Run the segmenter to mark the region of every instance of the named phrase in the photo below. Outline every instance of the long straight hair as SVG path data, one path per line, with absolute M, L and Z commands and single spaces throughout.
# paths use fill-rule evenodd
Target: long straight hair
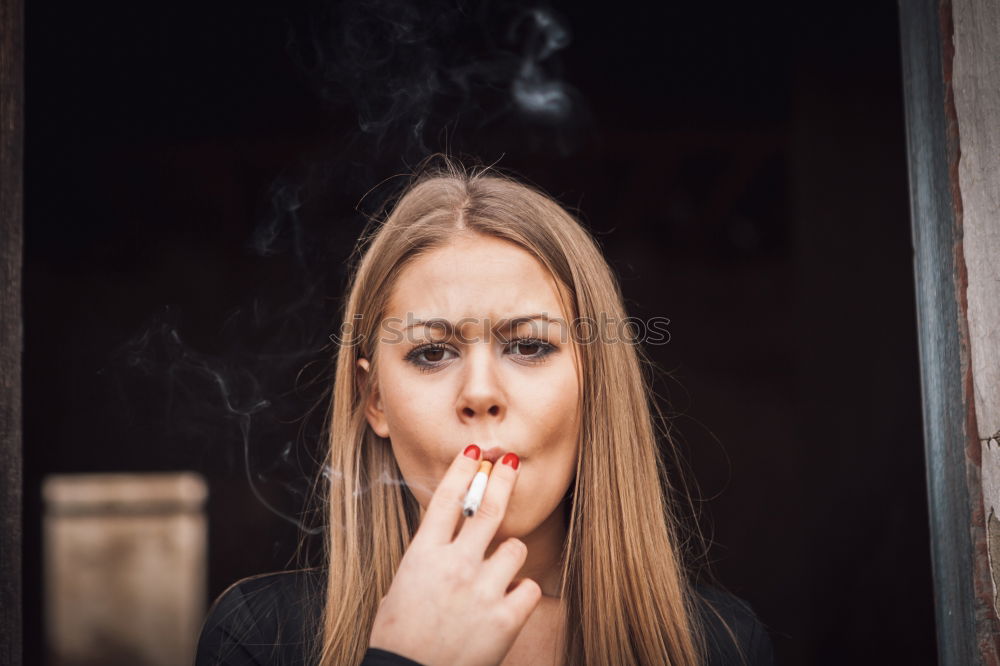
M 484 167 L 467 169 L 444 156 L 425 162 L 386 215 L 374 216 L 357 244 L 344 306 L 328 419 L 329 445 L 322 496 L 329 523 L 324 556 L 329 570 L 317 660 L 324 666 L 361 662 L 381 598 L 385 596 L 419 522 L 419 505 L 403 480 L 387 439 L 374 434 L 362 410 L 379 373 L 375 343 L 388 296 L 402 270 L 416 257 L 445 245 L 458 234 L 475 233 L 506 240 L 529 252 L 554 276 L 564 293 L 567 316 L 582 322 L 625 322 L 626 314 L 618 282 L 592 236 L 565 208 L 535 188 Z M 652 417 L 653 394 L 642 365 L 646 359 L 639 344 L 597 336 L 578 345 L 581 428 L 575 479 L 570 488 L 567 533 L 562 560 L 560 595 L 567 609 L 565 663 L 607 666 L 644 664 L 697 666 L 705 660 L 705 641 L 685 563 L 682 525 L 673 509 L 674 495 Z M 363 357 L 372 362 L 371 371 L 362 377 L 356 363 Z M 676 451 L 668 436 L 664 450 Z

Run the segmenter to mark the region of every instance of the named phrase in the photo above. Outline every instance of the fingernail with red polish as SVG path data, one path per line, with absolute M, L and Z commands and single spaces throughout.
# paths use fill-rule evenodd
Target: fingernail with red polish
M 502 459 L 501 463 L 511 466 L 513 469 L 517 469 L 519 465 L 519 458 L 514 452 L 507 453 Z
M 480 447 L 474 444 L 469 444 L 471 445 L 467 446 L 463 453 L 466 456 L 475 460 L 478 460 L 481 452 Z

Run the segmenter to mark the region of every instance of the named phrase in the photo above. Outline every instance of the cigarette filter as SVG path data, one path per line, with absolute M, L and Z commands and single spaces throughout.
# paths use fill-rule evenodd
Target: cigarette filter
M 463 504 L 463 512 L 466 517 L 472 516 L 478 509 L 482 501 L 485 491 L 489 475 L 493 464 L 487 460 L 483 460 L 471 484 Z

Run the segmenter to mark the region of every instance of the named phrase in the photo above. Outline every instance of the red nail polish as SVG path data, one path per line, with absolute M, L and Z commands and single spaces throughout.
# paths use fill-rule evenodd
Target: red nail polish
M 514 452 L 509 452 L 502 458 L 501 463 L 506 464 L 510 466 L 516 470 L 519 465 L 519 458 Z
M 469 444 L 471 445 L 467 446 L 463 453 L 464 455 L 478 461 L 481 452 L 480 447 L 474 444 Z

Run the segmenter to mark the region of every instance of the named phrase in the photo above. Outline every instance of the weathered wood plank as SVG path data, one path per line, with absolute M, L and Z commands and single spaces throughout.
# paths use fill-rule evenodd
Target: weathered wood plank
M 964 265 L 960 249 L 962 235 L 957 178 L 952 177 L 959 153 L 950 87 L 951 45 L 951 8 L 949 0 L 916 0 L 900 3 L 901 45 L 914 253 L 924 431 L 939 660 L 943 666 L 986 664 L 977 641 L 971 499 L 978 496 L 978 487 L 970 493 L 966 451 L 976 435 L 969 431 L 963 359 L 964 325 L 960 283 Z
M 23 86 L 23 0 L 0 0 L 0 664 L 14 666 L 22 663 L 21 516 L 22 477 L 21 362 L 23 339 L 21 293 L 22 242 Z
M 1000 4 L 981 0 L 952 0 L 953 34 L 952 87 L 959 146 L 958 175 L 962 260 L 964 264 L 964 290 L 959 301 L 967 324 L 966 406 L 969 413 L 969 430 L 975 434 L 969 457 L 970 489 L 978 486 L 980 493 L 972 497 L 972 533 L 974 541 L 974 584 L 977 597 L 976 616 L 979 649 L 988 662 L 999 663 L 997 615 L 998 610 L 997 583 L 1000 566 L 1000 446 L 996 439 L 1000 431 Z

